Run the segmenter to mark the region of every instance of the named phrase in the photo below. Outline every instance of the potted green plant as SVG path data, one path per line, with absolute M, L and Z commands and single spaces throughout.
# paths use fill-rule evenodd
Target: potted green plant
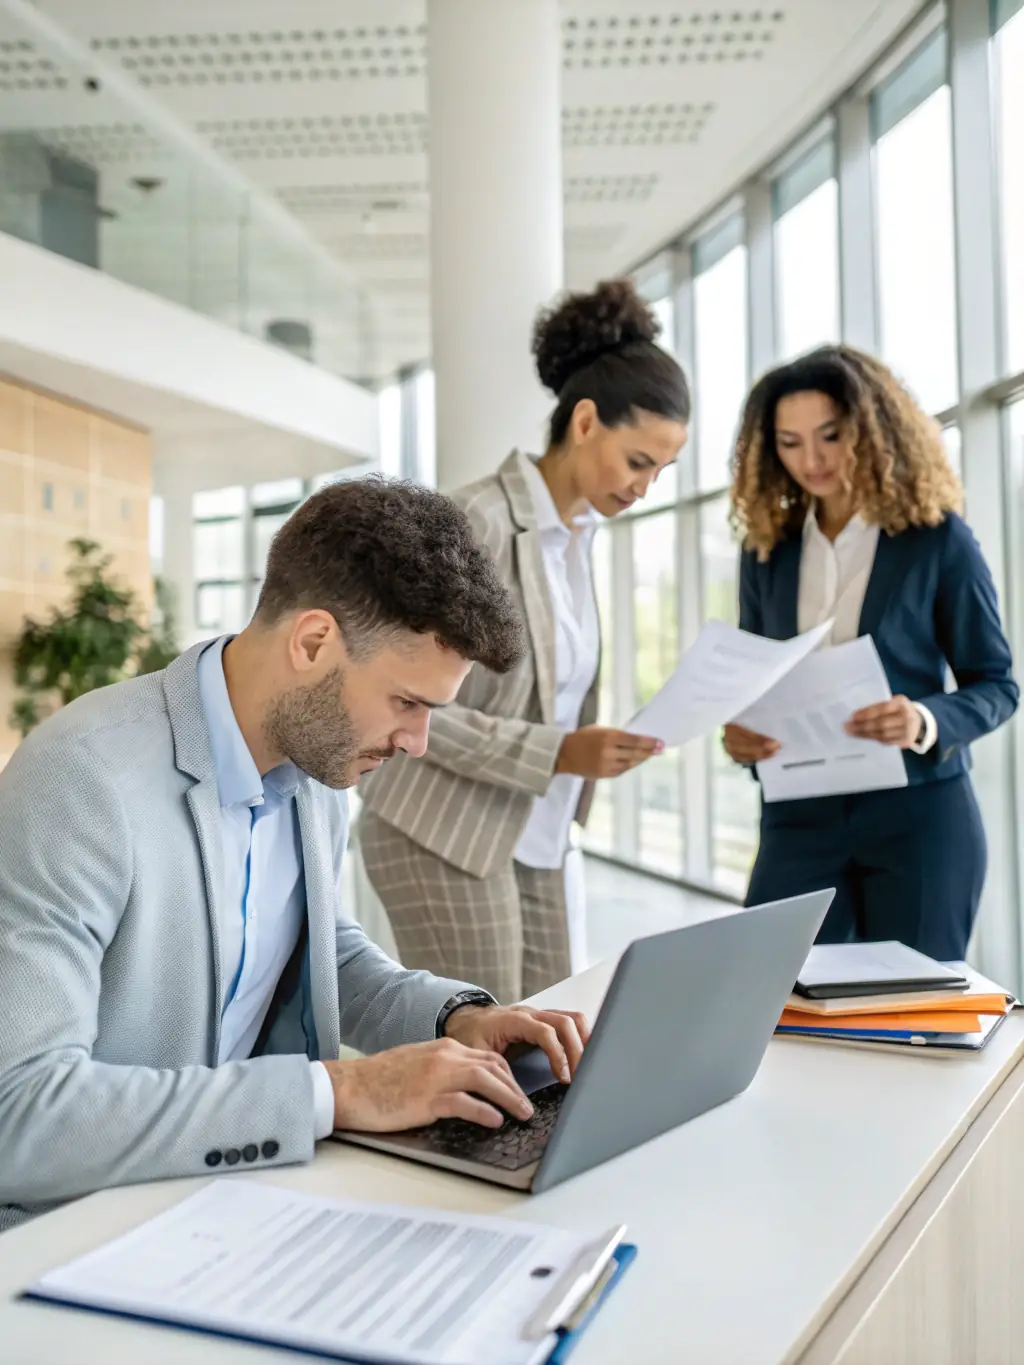
M 14 681 L 23 693 L 12 708 L 10 723 L 23 737 L 52 711 L 93 690 L 138 673 L 164 667 L 178 652 L 174 642 L 174 613 L 169 587 L 158 589 L 158 627 L 152 634 L 140 619 L 141 605 L 133 591 L 108 573 L 113 559 L 93 540 L 78 537 L 70 542 L 72 561 L 67 573 L 73 591 L 67 608 L 53 608 L 45 621 L 27 617 L 14 654 Z

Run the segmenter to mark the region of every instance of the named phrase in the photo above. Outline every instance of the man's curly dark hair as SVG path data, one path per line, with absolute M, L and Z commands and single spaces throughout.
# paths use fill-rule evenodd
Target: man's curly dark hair
M 329 484 L 302 503 L 273 539 L 256 613 L 257 620 L 271 626 L 290 612 L 320 608 L 331 613 L 349 650 L 357 657 L 371 651 L 389 636 L 401 631 L 432 635 L 463 658 L 497 673 L 508 673 L 521 659 L 526 643 L 517 609 L 487 550 L 480 545 L 465 514 L 449 498 L 419 486 L 374 476 Z

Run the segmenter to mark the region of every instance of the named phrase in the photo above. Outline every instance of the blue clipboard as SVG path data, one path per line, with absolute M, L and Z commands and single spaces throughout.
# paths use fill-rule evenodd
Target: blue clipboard
M 612 1261 L 613 1269 L 572 1327 L 558 1329 L 559 1340 L 548 1360 L 548 1365 L 564 1365 L 609 1296 L 637 1256 L 637 1247 L 630 1243 L 620 1243 L 613 1254 Z
M 271 1340 L 260 1336 L 206 1328 L 180 1321 L 167 1320 L 155 1315 L 137 1313 L 68 1301 L 29 1289 L 18 1297 L 52 1306 L 70 1308 L 105 1316 L 119 1317 L 203 1335 L 214 1335 L 258 1346 L 272 1345 L 284 1350 L 290 1350 L 298 1357 L 334 1360 L 339 1365 L 359 1365 L 358 1361 L 335 1356 L 326 1356 L 321 1351 Z M 579 1311 L 579 1316 L 571 1326 L 557 1329 L 558 1339 L 546 1365 L 564 1365 L 607 1299 L 637 1255 L 636 1245 L 621 1242 L 612 1255 L 608 1273 Z

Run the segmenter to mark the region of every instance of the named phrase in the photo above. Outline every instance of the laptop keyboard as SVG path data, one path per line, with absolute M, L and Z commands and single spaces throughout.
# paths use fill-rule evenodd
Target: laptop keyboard
M 567 1085 L 552 1084 L 533 1093 L 530 1098 L 534 1106 L 534 1115 L 524 1122 L 507 1116 L 502 1129 L 487 1129 L 462 1119 L 445 1119 L 419 1131 L 416 1136 L 424 1148 L 449 1156 L 509 1170 L 518 1170 L 540 1158 L 555 1126 Z

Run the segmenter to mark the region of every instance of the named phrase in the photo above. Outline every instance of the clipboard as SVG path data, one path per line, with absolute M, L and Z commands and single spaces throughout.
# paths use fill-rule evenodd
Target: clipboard
M 576 1305 L 563 1324 L 556 1327 L 557 1341 L 545 1365 L 565 1365 L 606 1301 L 637 1256 L 637 1246 L 623 1241 L 616 1247 L 593 1288 Z M 29 1289 L 22 1294 L 23 1299 L 54 1307 L 68 1306 L 102 1316 L 132 1316 L 99 1307 L 88 1307 L 82 1304 L 64 1305 L 60 1300 L 41 1295 Z M 207 1329 L 156 1317 L 135 1318 L 154 1326 L 187 1331 L 202 1335 L 212 1335 Z M 259 1346 L 267 1344 L 252 1336 L 219 1331 L 221 1338 Z M 322 1353 L 292 1346 L 281 1348 L 292 1351 L 298 1358 L 313 1356 L 324 1360 Z M 335 1357 L 336 1365 L 364 1365 L 357 1359 Z
M 585 1297 L 567 1323 L 558 1328 L 558 1341 L 546 1365 L 564 1365 L 606 1300 L 637 1256 L 637 1246 L 623 1241 L 615 1249 L 605 1269 L 590 1294 Z
M 594 1238 L 566 1248 L 562 1231 L 503 1219 L 324 1198 L 242 1181 L 215 1181 L 136 1228 L 48 1273 L 22 1291 L 25 1299 L 294 1351 L 355 1365 L 406 1359 L 441 1361 L 457 1338 L 442 1343 L 430 1335 L 450 1327 L 450 1306 L 429 1317 L 429 1277 L 451 1275 L 448 1291 L 457 1306 L 466 1284 L 469 1237 L 482 1237 L 493 1258 L 495 1303 L 521 1304 L 522 1317 L 510 1318 L 505 1350 L 498 1339 L 491 1348 L 478 1306 L 471 1308 L 484 1332 L 476 1331 L 469 1354 L 474 1360 L 507 1358 L 531 1365 L 559 1365 L 567 1359 L 637 1252 L 623 1241 L 626 1227 L 619 1225 Z M 365 1301 L 346 1302 L 346 1310 L 367 1316 L 379 1338 L 373 1342 L 324 1313 L 301 1316 L 323 1296 L 337 1295 L 340 1281 L 330 1257 L 340 1247 L 350 1259 L 361 1248 L 350 1241 L 368 1215 L 377 1221 L 358 1235 L 381 1240 L 383 1227 L 393 1236 L 384 1246 L 406 1272 L 413 1309 L 390 1319 L 381 1316 L 381 1292 L 396 1293 L 393 1274 L 363 1285 Z M 413 1282 L 411 1254 L 401 1257 L 423 1226 L 429 1230 L 443 1254 L 425 1267 L 421 1283 Z M 214 1267 L 219 1280 L 208 1302 L 187 1290 L 197 1274 Z M 164 1260 L 152 1255 L 168 1247 L 180 1258 L 169 1284 Z M 300 1243 L 312 1253 L 320 1282 L 310 1284 L 309 1258 L 298 1254 Z M 272 1269 L 274 1290 L 270 1307 L 264 1290 Z M 468 1349 L 459 1322 L 459 1358 Z M 380 1251 L 379 1272 L 386 1270 L 387 1257 Z M 386 1335 L 390 1323 L 397 1325 L 394 1338 Z M 264 1235 L 254 1246 L 253 1228 Z M 476 1294 L 493 1292 L 483 1283 Z

